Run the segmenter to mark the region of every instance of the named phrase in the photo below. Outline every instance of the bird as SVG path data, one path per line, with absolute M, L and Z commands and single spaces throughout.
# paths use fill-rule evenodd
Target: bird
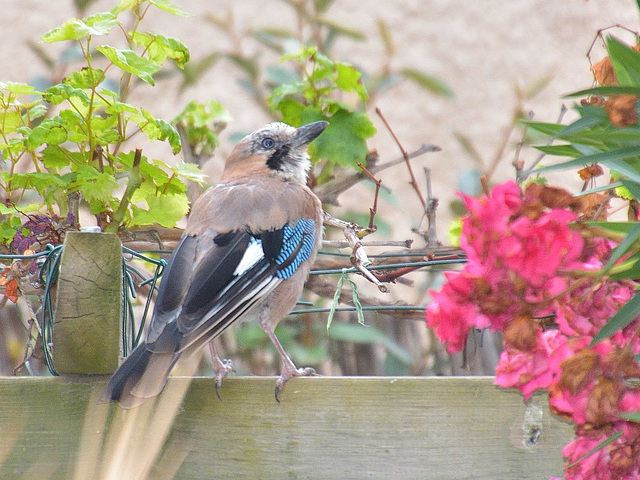
M 307 151 L 309 144 L 323 132 L 329 122 L 317 121 L 297 128 L 281 122 L 270 123 L 243 138 L 228 156 L 219 183 L 207 189 L 193 204 L 183 235 L 168 261 L 162 276 L 151 320 L 145 337 L 124 360 L 111 377 L 99 398 L 99 403 L 116 402 L 123 408 L 132 408 L 161 393 L 172 369 L 180 357 L 190 355 L 209 343 L 212 356 L 218 397 L 222 380 L 233 368 L 232 361 L 219 359 L 212 341 L 233 323 L 251 317 L 257 318 L 261 327 L 275 346 L 283 366 L 275 388 L 275 398 L 279 401 L 279 393 L 290 377 L 313 375 L 313 368 L 297 368 L 276 337 L 274 330 L 279 321 L 293 309 L 302 292 L 304 284 L 322 241 L 323 213 L 321 202 L 307 185 L 307 178 L 311 165 Z

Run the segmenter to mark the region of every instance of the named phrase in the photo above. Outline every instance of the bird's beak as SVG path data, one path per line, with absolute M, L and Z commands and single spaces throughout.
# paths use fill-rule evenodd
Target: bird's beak
M 297 134 L 293 142 L 295 146 L 300 146 L 307 145 L 319 136 L 323 131 L 329 123 L 325 121 L 318 121 L 299 127 L 297 130 Z

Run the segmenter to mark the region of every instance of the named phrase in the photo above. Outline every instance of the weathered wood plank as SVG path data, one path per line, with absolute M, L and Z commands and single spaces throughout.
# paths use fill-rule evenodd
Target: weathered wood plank
M 122 281 L 122 248 L 119 238 L 114 233 L 86 232 L 68 232 L 65 239 L 57 285 L 57 298 L 54 316 L 53 343 L 53 353 L 55 369 L 62 374 L 111 374 L 118 367 L 121 355 Z
M 561 447 L 572 438 L 572 428 L 549 414 L 545 395 L 538 395 L 526 406 L 519 394 L 496 388 L 489 377 L 449 378 L 314 377 L 291 380 L 282 393 L 279 405 L 273 397 L 274 378 L 247 377 L 226 379 L 222 388 L 223 402 L 216 398 L 212 378 L 173 377 L 157 405 L 149 402 L 138 409 L 124 411 L 115 406 L 94 404 L 105 379 L 83 377 L 79 378 L 0 378 L 0 470 L 2 478 L 21 478 L 29 472 L 47 472 L 41 478 L 99 478 L 109 472 L 116 478 L 134 478 L 134 472 L 150 471 L 149 478 L 208 479 L 255 479 L 264 478 L 325 479 L 332 478 L 473 479 L 509 480 L 541 478 L 562 474 Z M 181 405 L 182 391 L 188 389 Z

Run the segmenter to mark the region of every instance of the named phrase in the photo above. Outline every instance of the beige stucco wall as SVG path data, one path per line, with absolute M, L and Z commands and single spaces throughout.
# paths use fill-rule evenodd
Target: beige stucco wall
M 460 171 L 474 165 L 452 135 L 456 130 L 469 137 L 487 162 L 493 157 L 502 141 L 515 104 L 514 86 L 529 87 L 545 77 L 551 78 L 548 86 L 524 107 L 534 111 L 536 120 L 552 121 L 558 116 L 563 94 L 592 85 L 586 53 L 597 29 L 619 23 L 637 29 L 638 13 L 633 0 L 567 0 L 551 2 L 544 0 L 487 0 L 480 2 L 445 0 L 387 0 L 383 1 L 337 0 L 329 12 L 333 19 L 366 32 L 372 38 L 367 44 L 341 40 L 336 47 L 337 58 L 371 69 L 375 68 L 384 50 L 376 30 L 376 17 L 383 17 L 392 29 L 398 52 L 394 67 L 414 66 L 440 78 L 454 90 L 455 96 L 451 101 L 427 93 L 406 81 L 381 95 L 376 103 L 383 111 L 407 149 L 411 150 L 426 142 L 441 145 L 443 152 L 423 157 L 415 162 L 416 171 L 421 175 L 423 164 L 432 166 L 436 193 L 443 203 L 440 231 L 444 235 L 447 203 L 452 197 Z M 220 0 L 175 0 L 176 4 L 195 16 L 184 20 L 158 11 L 152 15 L 146 28 L 185 40 L 196 60 L 214 49 L 228 49 L 228 40 L 204 20 L 207 11 L 223 15 L 232 8 L 239 29 L 266 25 L 292 27 L 293 13 L 284 2 L 273 0 L 224 1 Z M 0 18 L 0 80 L 28 81 L 46 70 L 25 43 L 67 19 L 74 11 L 69 0 L 21 0 L 3 2 Z M 159 82 L 158 89 L 135 92 L 131 101 L 140 103 L 159 116 L 170 120 L 190 99 L 217 99 L 229 109 L 234 120 L 223 136 L 223 144 L 214 161 L 219 161 L 232 148 L 227 136 L 232 132 L 252 130 L 269 120 L 247 98 L 236 82 L 236 70 L 222 61 L 208 72 L 199 84 L 178 94 L 170 82 Z M 393 217 L 398 225 L 397 237 L 413 236 L 409 231 L 421 214 L 413 193 L 406 194 L 408 175 L 402 168 L 382 174 L 383 182 L 404 198 L 403 215 Z M 377 117 L 370 112 L 379 132 L 369 143 L 386 159 L 398 156 L 397 148 Z M 510 141 L 507 158 L 493 178 L 497 181 L 512 177 L 513 144 L 519 139 L 515 135 Z M 113 2 L 100 0 L 89 12 L 109 9 Z M 395 207 L 383 202 L 380 208 L 381 215 L 392 215 Z M 207 168 L 214 182 L 218 168 L 212 164 Z M 257 43 L 247 42 L 247 52 L 258 51 Z M 166 156 L 166 151 L 156 148 L 145 153 Z M 50 52 L 58 52 L 61 45 L 43 45 Z M 343 203 L 348 204 L 359 194 L 353 193 Z

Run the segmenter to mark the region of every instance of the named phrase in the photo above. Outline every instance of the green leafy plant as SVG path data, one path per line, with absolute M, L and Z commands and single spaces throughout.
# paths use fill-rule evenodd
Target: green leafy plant
M 210 13 L 207 17 L 209 22 L 228 36 L 232 47 L 226 51 L 215 49 L 199 59 L 191 62 L 184 70 L 184 86 L 193 84 L 219 61 L 226 58 L 242 74 L 239 83 L 261 109 L 276 119 L 297 126 L 314 120 L 328 120 L 330 124 L 321 137 L 312 145 L 310 153 L 314 164 L 315 183 L 324 184 L 337 174 L 336 167 L 351 169 L 356 168 L 358 162 L 365 164 L 368 151 L 366 141 L 375 134 L 375 129 L 366 112 L 366 107 L 371 105 L 378 94 L 402 81 L 412 82 L 429 93 L 449 97 L 453 95 L 451 90 L 439 80 L 414 66 L 391 67 L 396 51 L 391 30 L 382 17 L 377 20 L 378 32 L 384 47 L 379 56 L 380 62 L 375 72 L 365 72 L 360 66 L 337 61 L 333 49 L 337 40 L 357 42 L 368 41 L 368 36 L 363 32 L 332 19 L 329 10 L 334 0 L 282 0 L 294 10 L 296 21 L 290 26 L 267 26 L 238 31 L 231 10 L 225 15 Z M 256 53 L 249 54 L 244 43 L 251 40 L 259 42 L 264 47 Z M 279 63 L 273 62 L 274 54 Z
M 638 123 L 638 97 L 640 93 L 640 53 L 614 37 L 607 37 L 606 42 L 608 56 L 591 68 L 600 86 L 572 93 L 569 97 L 587 97 L 574 107 L 580 117 L 569 125 L 555 123 L 527 122 L 528 127 L 550 136 L 551 141 L 563 142 L 536 147 L 545 154 L 571 158 L 562 162 L 537 168 L 532 173 L 543 174 L 551 171 L 585 167 L 582 174 L 585 180 L 585 194 L 609 192 L 609 198 L 602 198 L 603 203 L 616 196 L 629 202 L 629 217 L 633 222 L 617 222 L 595 221 L 589 223 L 593 226 L 600 228 L 619 243 L 605 269 L 617 279 L 640 279 L 640 253 L 637 242 L 639 238 L 637 203 L 640 199 L 640 127 Z M 640 313 L 640 296 L 636 296 L 603 327 L 597 339 L 605 338 L 624 327 Z M 613 182 L 597 188 L 586 189 L 589 183 L 598 175 L 603 173 L 602 169 L 592 176 L 589 165 L 600 165 L 610 169 Z M 625 262 L 615 264 L 624 256 Z
M 42 35 L 43 43 L 74 41 L 82 53 L 83 64 L 58 83 L 41 92 L 29 85 L 8 82 L 0 84 L 0 148 L 5 169 L 0 175 L 0 189 L 5 199 L 0 226 L 0 241 L 8 244 L 23 227 L 20 218 L 37 211 L 65 218 L 68 224 L 77 225 L 79 204 L 86 204 L 102 230 L 111 231 L 156 223 L 171 228 L 188 210 L 187 187 L 184 180 L 202 181 L 202 176 L 195 166 L 181 163 L 173 167 L 162 161 L 148 158 L 127 148 L 143 134 L 150 141 L 166 141 L 174 154 L 180 152 L 181 142 L 176 128 L 144 108 L 127 102 L 127 96 L 135 84 L 151 86 L 155 84 L 154 77 L 169 61 L 181 69 L 189 59 L 189 50 L 181 40 L 138 30 L 150 8 L 157 8 L 174 15 L 187 16 L 182 10 L 165 0 L 121 0 L 111 11 L 94 14 L 83 19 L 74 18 Z M 123 46 L 99 45 L 96 39 L 109 35 L 114 29 L 123 31 Z M 133 29 L 125 31 L 121 16 L 133 15 Z
M 321 137 L 313 144 L 311 152 L 312 162 L 316 163 L 321 159 L 326 160 L 322 173 L 317 182 L 322 183 L 331 175 L 334 165 L 356 168 L 358 162 L 364 162 L 368 152 L 366 140 L 375 134 L 376 130 L 365 112 L 360 111 L 337 98 L 337 93 L 355 93 L 359 101 L 366 102 L 368 95 L 361 81 L 361 73 L 354 67 L 345 63 L 335 62 L 319 52 L 316 47 L 303 47 L 299 52 L 283 56 L 283 61 L 292 61 L 300 75 L 296 79 L 275 89 L 268 99 L 270 107 L 281 115 L 282 121 L 294 125 L 300 125 L 319 120 L 328 120 L 329 124 Z

